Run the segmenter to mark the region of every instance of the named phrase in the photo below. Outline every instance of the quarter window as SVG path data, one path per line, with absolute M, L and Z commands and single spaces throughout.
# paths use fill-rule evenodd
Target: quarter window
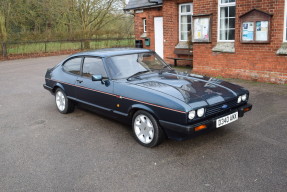
M 80 70 L 81 66 L 82 58 L 78 57 L 79 58 L 74 58 L 69 60 L 66 62 L 65 63 L 63 66 L 64 71 L 72 73 L 78 75 L 80 75 Z
M 187 3 L 189 4 L 180 4 L 179 7 L 179 40 L 182 41 L 188 41 L 189 37 L 189 34 L 191 30 L 192 24 L 193 5 L 192 3 L 191 3 Z
M 83 71 L 82 75 L 86 77 L 91 77 L 93 75 L 102 75 L 104 77 L 108 76 L 106 74 L 106 73 L 102 60 L 103 59 L 97 58 L 92 58 L 86 57 L 88 58 L 85 58 L 83 66 Z
M 235 27 L 236 7 L 236 0 L 219 0 L 219 9 L 218 7 L 219 13 L 218 12 L 219 18 L 219 22 L 218 20 L 219 26 L 219 32 L 218 37 L 219 35 L 219 41 L 234 41 L 235 39 Z

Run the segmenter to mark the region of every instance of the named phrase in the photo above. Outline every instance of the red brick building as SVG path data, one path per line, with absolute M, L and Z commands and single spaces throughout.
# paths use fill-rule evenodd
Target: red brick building
M 135 35 L 137 40 L 143 40 L 143 44 L 145 48 L 156 50 L 167 62 L 174 63 L 174 58 L 185 58 L 188 59 L 177 62 L 182 65 L 191 64 L 191 58 L 193 61 L 193 71 L 197 73 L 215 76 L 220 76 L 262 81 L 280 83 L 287 83 L 287 0 L 197 0 L 130 0 L 125 10 L 135 15 Z

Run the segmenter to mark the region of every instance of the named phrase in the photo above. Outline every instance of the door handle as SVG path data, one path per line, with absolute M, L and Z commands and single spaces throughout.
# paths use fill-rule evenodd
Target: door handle
M 82 83 L 84 81 L 82 80 L 77 80 L 78 83 Z

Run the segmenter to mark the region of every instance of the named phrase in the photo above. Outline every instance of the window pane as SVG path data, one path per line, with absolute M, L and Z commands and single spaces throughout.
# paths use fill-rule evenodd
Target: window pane
M 188 32 L 191 31 L 191 24 L 188 24 Z
M 186 5 L 187 12 L 191 12 L 191 8 L 190 5 Z
M 143 29 L 145 33 L 146 31 L 146 19 L 143 19 Z
M 220 40 L 227 40 L 227 30 L 220 30 Z
M 192 16 L 188 16 L 187 20 L 189 24 L 190 23 L 192 22 Z
M 188 23 L 188 16 L 181 16 L 181 23 Z
M 93 75 L 102 75 L 104 77 L 108 76 L 106 74 L 102 60 L 103 59 L 95 58 L 85 58 L 83 68 L 83 76 L 87 77 L 91 77 Z
M 236 0 L 221 0 L 221 3 L 232 3 L 236 2 Z
M 235 28 L 235 18 L 231 18 L 230 20 L 229 18 L 229 28 Z
M 227 18 L 225 19 L 221 19 L 220 26 L 222 31 L 223 30 L 224 30 L 228 28 L 228 19 Z
M 235 6 L 231 6 L 230 8 L 229 6 L 229 17 L 235 17 L 235 12 L 236 14 L 235 10 Z
M 221 7 L 220 10 L 220 16 L 221 18 L 225 18 L 228 17 L 228 7 Z
M 82 58 L 75 58 L 70 60 L 69 60 L 64 64 L 63 69 L 68 72 L 78 75 L 80 75 L 80 69 Z
M 188 40 L 188 32 L 181 32 L 181 40 L 186 41 Z
M 181 8 L 181 13 L 186 13 L 187 11 L 187 6 L 186 5 L 182 5 Z
M 188 27 L 187 24 L 182 24 L 181 27 L 181 31 L 188 31 Z
M 227 40 L 234 40 L 235 38 L 235 31 L 233 28 L 232 30 L 228 30 L 227 32 L 228 38 Z

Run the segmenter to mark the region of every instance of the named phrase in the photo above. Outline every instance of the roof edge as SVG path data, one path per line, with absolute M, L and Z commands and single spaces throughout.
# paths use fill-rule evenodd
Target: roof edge
M 156 5 L 142 6 L 130 8 L 125 8 L 122 10 L 127 11 L 131 10 L 146 9 L 151 8 L 162 7 L 162 4 L 158 4 Z

